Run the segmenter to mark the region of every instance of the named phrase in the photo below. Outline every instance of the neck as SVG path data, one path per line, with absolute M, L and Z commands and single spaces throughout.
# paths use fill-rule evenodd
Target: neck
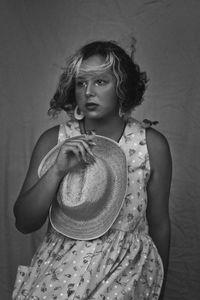
M 89 131 L 94 131 L 96 134 L 111 138 L 117 141 L 119 139 L 123 132 L 125 124 L 125 121 L 121 118 L 118 116 L 116 116 L 116 117 L 103 120 L 101 119 L 89 119 L 85 118 L 84 121 L 84 128 L 86 132 Z

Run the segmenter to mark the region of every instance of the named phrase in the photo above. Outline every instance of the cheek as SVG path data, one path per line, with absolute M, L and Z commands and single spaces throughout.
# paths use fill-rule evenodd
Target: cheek
M 80 95 L 80 91 L 79 90 L 75 88 L 75 97 L 78 97 Z
M 83 98 L 83 92 L 79 90 L 75 90 L 75 98 L 77 103 L 81 102 Z
M 108 98 L 109 98 L 111 103 L 113 104 L 117 104 L 118 102 L 118 96 L 117 96 L 115 88 L 114 87 L 110 89 L 106 92 L 107 99 Z

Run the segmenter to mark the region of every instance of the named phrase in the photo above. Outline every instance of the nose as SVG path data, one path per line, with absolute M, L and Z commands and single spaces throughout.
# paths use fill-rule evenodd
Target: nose
M 94 96 L 95 92 L 94 93 L 94 88 L 91 82 L 88 82 L 86 88 L 85 93 L 87 97 Z

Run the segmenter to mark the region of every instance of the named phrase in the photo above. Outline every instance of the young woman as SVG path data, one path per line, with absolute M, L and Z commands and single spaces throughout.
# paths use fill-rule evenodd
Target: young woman
M 83 47 L 69 59 L 65 71 L 61 76 L 57 90 L 50 104 L 49 113 L 54 115 L 64 109 L 70 118 L 68 122 L 52 128 L 43 133 L 35 146 L 25 181 L 14 207 L 14 212 L 16 219 L 16 226 L 22 233 L 30 233 L 40 228 L 45 222 L 48 217 L 49 209 L 56 196 L 61 180 L 82 161 L 86 161 L 88 154 L 93 156 L 94 138 L 95 134 L 106 137 L 116 142 L 125 153 L 128 166 L 128 185 L 125 200 L 118 216 L 111 228 L 101 237 L 89 241 L 72 239 L 58 232 L 49 224 L 47 233 L 42 243 L 34 256 L 29 267 L 20 266 L 17 275 L 13 299 L 116 299 L 161 299 L 163 294 L 167 271 L 170 239 L 170 223 L 168 205 L 171 177 L 171 157 L 167 139 L 160 133 L 154 129 L 129 117 L 131 111 L 142 102 L 147 82 L 146 75 L 126 52 L 114 42 L 106 41 L 96 41 Z M 62 142 L 55 162 L 40 179 L 38 176 L 38 168 L 42 159 L 56 144 Z

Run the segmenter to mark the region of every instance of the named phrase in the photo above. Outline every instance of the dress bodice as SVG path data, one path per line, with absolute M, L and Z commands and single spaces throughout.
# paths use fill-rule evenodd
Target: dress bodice
M 124 132 L 119 142 L 119 146 L 123 149 L 127 159 L 128 173 L 128 182 L 127 193 L 121 210 L 117 218 L 112 227 L 114 229 L 138 233 L 148 233 L 148 227 L 146 219 L 147 195 L 147 184 L 150 174 L 150 167 L 148 151 L 146 140 L 146 132 L 141 122 L 129 117 Z M 65 124 L 61 124 L 58 137 L 58 141 L 61 142 L 68 138 L 81 134 L 78 122 L 72 122 L 70 121 Z
M 110 229 L 102 236 L 96 239 L 89 241 L 71 239 L 63 235 L 56 231 L 50 225 L 44 239 L 33 258 L 30 267 L 20 266 L 17 275 L 13 296 L 13 300 L 43 299 L 94 300 L 105 299 L 122 300 L 126 299 L 151 300 L 158 300 L 162 284 L 164 273 L 162 261 L 155 245 L 148 232 L 148 226 L 146 218 L 147 196 L 147 184 L 150 174 L 150 167 L 148 151 L 146 141 L 146 132 L 141 123 L 133 119 L 129 119 L 119 144 L 125 153 L 127 159 L 128 171 L 128 184 L 126 197 L 121 210 L 116 220 Z M 79 124 L 76 122 L 69 122 L 66 124 L 62 124 L 59 131 L 58 142 L 62 142 L 66 139 L 80 134 Z

